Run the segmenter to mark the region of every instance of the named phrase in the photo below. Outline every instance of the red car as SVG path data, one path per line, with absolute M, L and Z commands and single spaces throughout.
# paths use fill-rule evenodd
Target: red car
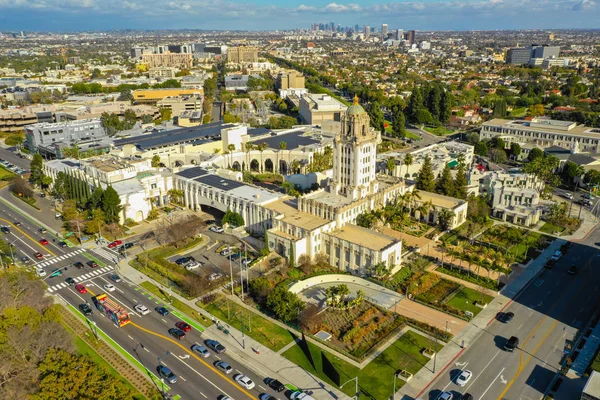
M 181 329 L 182 331 L 187 332 L 191 331 L 191 326 L 188 324 L 184 322 L 180 321 L 175 324 L 177 328 Z
M 43 245 L 47 245 L 49 244 L 48 240 L 43 238 L 44 239 L 40 239 L 39 242 L 39 243 Z
M 35 254 L 34 252 L 34 257 L 39 260 L 42 260 L 44 257 L 42 253 L 38 252 L 36 252 Z
M 75 288 L 78 292 L 82 294 L 87 293 L 87 291 L 86 287 L 82 284 L 77 284 L 75 287 Z
M 122 240 L 116 240 L 112 242 L 108 245 L 108 248 L 113 248 L 117 246 L 122 245 Z

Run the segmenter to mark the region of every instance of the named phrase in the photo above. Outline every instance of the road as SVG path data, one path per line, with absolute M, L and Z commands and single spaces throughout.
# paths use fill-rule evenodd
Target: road
M 30 166 L 30 160 L 25 158 L 21 158 L 13 152 L 6 148 L 0 147 L 0 159 L 7 161 L 10 163 L 26 170 L 29 170 Z
M 14 258 L 28 257 L 27 266 L 45 270 L 47 275 L 43 278 L 48 285 L 48 291 L 78 309 L 79 305 L 86 302 L 93 306 L 92 296 L 106 292 L 110 298 L 129 311 L 131 323 L 120 328 L 94 308 L 93 318 L 98 328 L 107 334 L 120 346 L 143 364 L 154 375 L 159 361 L 170 368 L 180 379 L 171 385 L 170 395 L 179 395 L 184 399 L 214 399 L 225 394 L 234 399 L 256 399 L 261 393 L 269 393 L 277 398 L 284 399 L 283 393 L 277 394 L 266 386 L 262 377 L 236 362 L 226 353 L 218 356 L 211 352 L 210 358 L 202 359 L 189 349 L 195 343 L 202 344 L 207 338 L 194 326 L 181 341 L 169 336 L 168 331 L 180 320 L 176 311 L 164 317 L 153 310 L 159 303 L 133 283 L 124 279 L 117 283 L 112 281 L 110 277 L 115 271 L 116 252 L 107 248 L 87 250 L 76 247 L 62 248 L 48 236 L 48 245 L 42 245 L 39 241 L 43 236 L 36 225 L 10 209 L 0 206 L 0 222 L 11 230 L 3 239 L 14 245 Z M 256 384 L 254 389 L 246 390 L 233 381 L 233 376 L 243 374 L 251 378 Z M 233 368 L 233 373 L 226 375 L 218 371 L 213 365 L 218 360 L 227 361 Z M 69 277 L 86 286 L 88 292 L 82 295 L 65 281 Z M 152 312 L 142 315 L 133 308 L 138 304 L 145 304 Z M 94 269 L 86 263 L 94 258 L 102 264 Z M 37 260 L 32 256 L 36 251 L 44 254 L 44 260 Z M 109 292 L 103 287 L 111 282 L 117 289 Z M 61 270 L 61 276 L 50 277 L 55 268 Z M 85 265 L 81 270 L 73 266 L 78 261 Z M 17 220 L 21 225 L 15 226 Z M 158 389 L 163 390 L 160 383 Z
M 600 229 L 596 229 L 582 244 L 575 243 L 551 270 L 544 269 L 541 273 L 503 312 L 512 312 L 516 315 L 511 322 L 505 324 L 495 320 L 486 326 L 481 326 L 481 336 L 446 370 L 433 383 L 428 394 L 422 398 L 436 399 L 442 391 L 452 391 L 455 396 L 469 392 L 476 399 L 506 399 L 525 400 L 541 398 L 560 366 L 566 344 L 571 341 L 592 317 L 600 300 L 600 276 L 595 270 L 599 253 L 595 243 L 600 241 Z M 453 382 L 460 371 L 465 369 L 473 372 L 473 377 L 463 389 Z M 506 340 L 513 335 L 521 339 L 518 348 L 513 353 L 503 350 Z M 576 275 L 566 274 L 570 265 L 575 265 L 579 268 Z

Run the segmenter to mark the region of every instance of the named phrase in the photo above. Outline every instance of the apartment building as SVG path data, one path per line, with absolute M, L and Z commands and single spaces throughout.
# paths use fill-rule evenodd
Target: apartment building
M 177 68 L 162 66 L 164 67 L 158 67 L 152 68 L 148 71 L 148 75 L 150 79 L 171 79 L 175 78 L 177 72 Z
M 228 48 L 227 53 L 227 61 L 234 63 L 253 63 L 258 61 L 258 48 L 254 46 L 240 46 L 236 47 L 232 47 Z
M 142 62 L 148 66 L 148 68 L 165 67 L 170 67 L 182 69 L 190 69 L 193 64 L 193 58 L 192 54 L 182 53 L 166 53 L 164 54 L 142 54 Z
M 187 111 L 191 111 L 202 110 L 203 97 L 199 95 L 187 95 L 185 96 L 172 96 L 166 97 L 161 100 L 157 102 L 157 107 L 162 108 L 169 108 L 172 112 L 172 117 L 178 117 L 183 113 Z

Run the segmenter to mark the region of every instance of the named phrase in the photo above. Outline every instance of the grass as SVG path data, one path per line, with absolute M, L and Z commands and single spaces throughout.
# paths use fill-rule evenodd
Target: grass
M 283 353 L 284 357 L 332 385 L 337 387 L 345 382 L 358 376 L 361 398 L 376 399 L 388 399 L 393 393 L 393 374 L 401 368 L 415 374 L 430 360 L 419 352 L 423 349 L 429 347 L 438 350 L 442 348 L 441 344 L 436 345 L 434 341 L 412 331 L 408 331 L 365 367 L 361 370 L 334 356 L 327 352 L 323 351 L 315 345 L 308 343 L 308 347 L 313 360 L 315 368 L 314 369 L 299 345 L 295 345 Z M 335 382 L 323 372 L 323 364 L 322 353 L 339 374 L 339 382 Z M 350 383 L 341 390 L 349 396 L 354 396 L 354 384 Z M 396 379 L 396 389 L 402 388 L 404 381 Z
M 175 297 L 169 295 L 161 289 L 150 282 L 144 281 L 139 285 L 154 295 L 158 298 L 161 299 L 167 303 L 172 307 L 180 311 L 190 318 L 197 321 L 206 327 L 212 325 L 212 321 L 202 315 L 185 303 L 181 301 Z
M 12 179 L 17 176 L 15 173 L 9 170 L 3 166 L 0 166 L 0 180 L 8 180 Z
M 551 222 L 546 222 L 539 230 L 542 232 L 553 235 L 556 232 L 562 233 L 565 229 L 566 228 L 550 223 Z
M 442 136 L 446 135 L 453 134 L 455 131 L 451 129 L 447 129 L 442 126 L 438 126 L 440 127 L 424 127 L 424 130 L 430 133 L 438 136 Z
M 517 108 L 513 108 L 513 109 L 509 114 L 510 117 L 522 117 L 526 116 L 527 111 L 527 107 L 519 107 Z
M 461 269 L 449 269 L 445 267 L 440 266 L 435 270 L 445 274 L 456 277 L 465 281 L 470 282 L 483 287 L 493 290 L 499 290 L 502 284 L 499 286 L 496 280 L 495 280 L 474 274 L 471 274 Z
M 445 303 L 463 311 L 471 311 L 475 317 L 482 309 L 482 308 L 476 306 L 474 302 L 482 302 L 488 305 L 493 299 L 493 297 L 482 293 L 470 288 L 463 287 L 463 288 L 452 296 L 453 297 Z
M 40 209 L 38 205 L 37 207 L 36 200 L 36 199 L 32 197 L 30 198 L 19 196 L 15 194 L 11 191 L 11 194 L 16 198 L 17 198 L 40 211 Z
M 250 311 L 240 305 L 225 299 L 221 299 L 203 306 L 204 309 L 213 315 L 218 319 L 230 325 L 240 331 L 244 330 L 245 334 L 249 336 L 274 351 L 278 351 L 294 339 L 288 330 L 272 322 L 258 314 Z M 230 313 L 231 318 L 228 318 L 228 313 Z

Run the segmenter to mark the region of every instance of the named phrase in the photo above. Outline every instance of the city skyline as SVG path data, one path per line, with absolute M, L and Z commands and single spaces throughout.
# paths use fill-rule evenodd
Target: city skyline
M 423 30 L 463 30 L 595 28 L 597 19 L 600 14 L 600 4 L 593 0 L 525 0 L 517 3 L 503 0 L 464 1 L 447 0 L 376 2 L 357 0 L 350 2 L 333 2 L 325 0 L 299 0 L 287 3 L 285 7 L 268 0 L 251 0 L 245 1 L 223 0 L 214 1 L 198 0 L 165 3 L 153 1 L 130 0 L 126 1 L 100 0 L 65 1 L 47 0 L 42 3 L 26 0 L 15 2 L 0 0 L 0 30 L 56 31 L 108 30 L 115 29 L 208 29 L 231 30 L 288 30 L 298 28 L 308 28 L 312 23 L 333 21 L 343 26 L 366 25 L 377 27 L 387 23 L 390 29 L 401 28 Z M 86 14 L 95 18 L 84 18 Z

